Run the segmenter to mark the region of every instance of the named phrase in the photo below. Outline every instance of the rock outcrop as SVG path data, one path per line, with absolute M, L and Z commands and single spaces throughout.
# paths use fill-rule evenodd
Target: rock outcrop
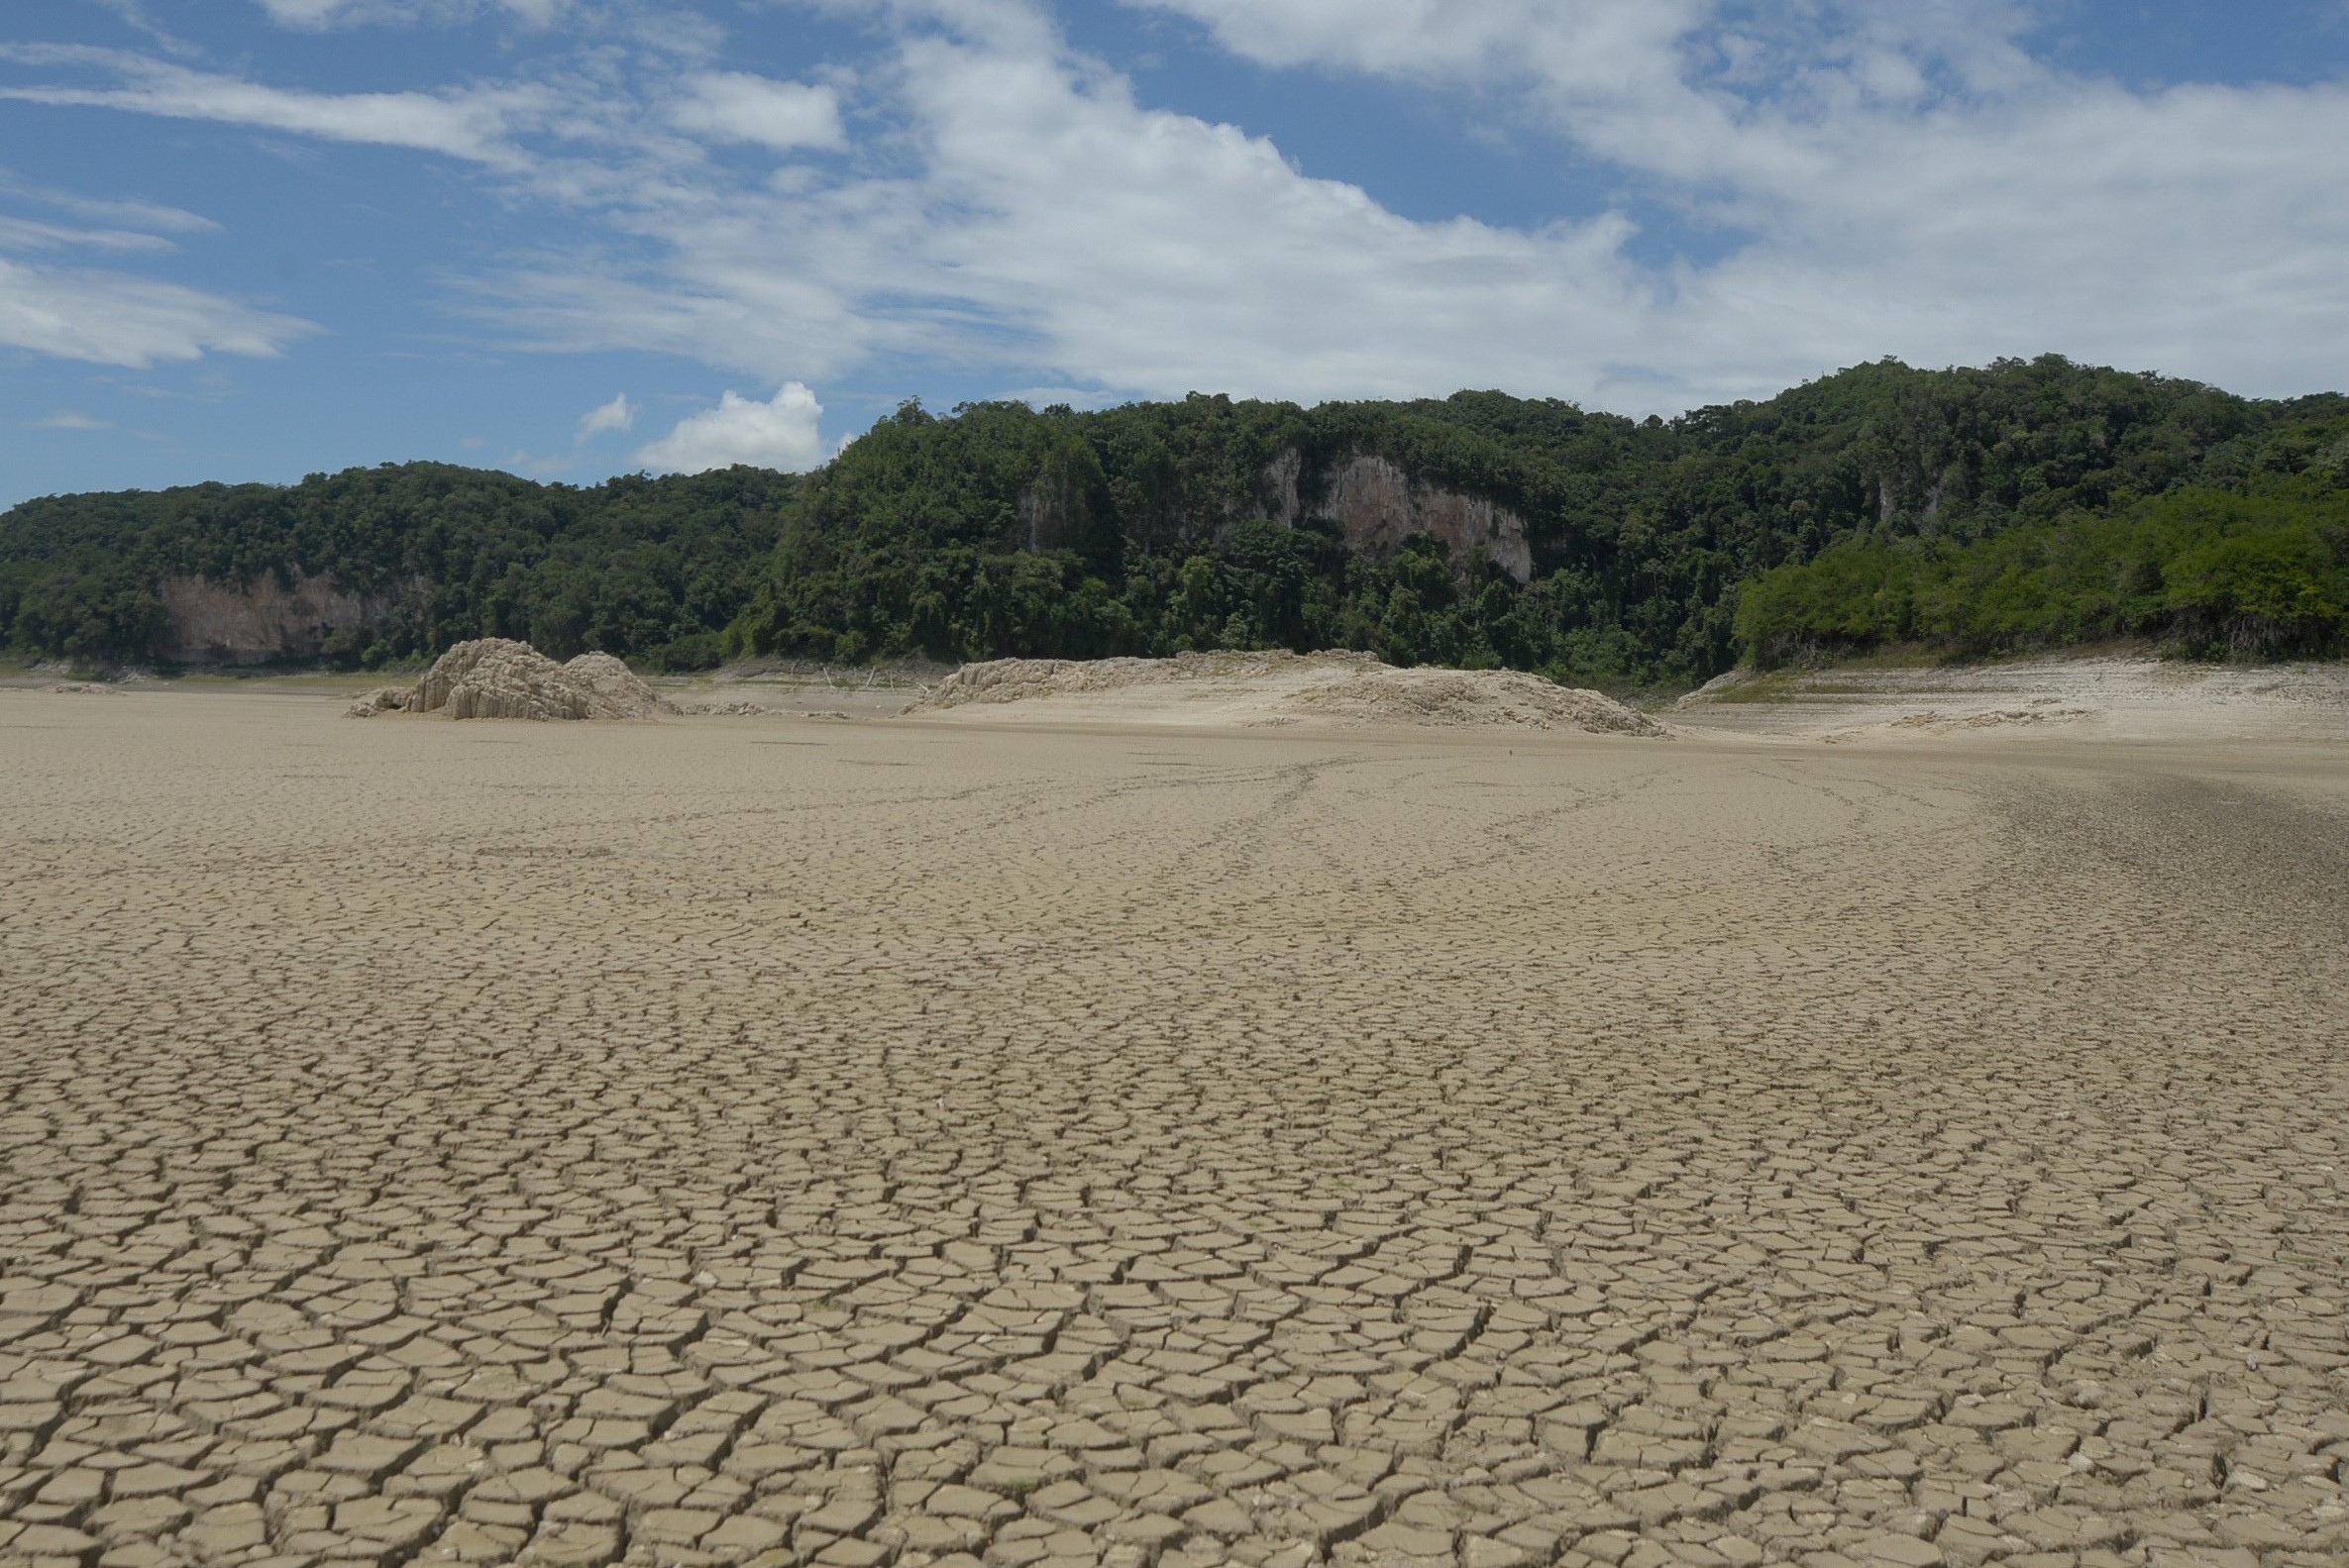
M 1394 459 L 1360 450 L 1326 465 L 1310 465 L 1300 448 L 1282 449 L 1256 475 L 1252 485 L 1234 486 L 1203 505 L 1196 497 L 1185 508 L 1164 497 L 1124 519 L 1124 525 L 1153 548 L 1180 548 L 1223 537 L 1238 523 L 1260 517 L 1290 528 L 1307 521 L 1333 525 L 1349 548 L 1377 557 L 1389 556 L 1416 535 L 1431 535 L 1448 545 L 1454 571 L 1466 575 L 1488 560 L 1518 583 L 1530 582 L 1535 570 L 1533 543 L 1526 519 L 1500 502 L 1416 476 Z M 1033 551 L 1067 543 L 1082 513 L 1081 499 L 1070 489 L 1051 490 L 1040 480 L 1017 496 L 1018 541 Z
M 1517 582 L 1527 582 L 1534 573 L 1531 543 L 1524 519 L 1488 498 L 1466 494 L 1415 477 L 1392 460 L 1373 454 L 1358 454 L 1324 474 L 1319 500 L 1303 503 L 1303 464 L 1298 454 L 1290 449 L 1268 466 L 1262 480 L 1272 518 L 1288 526 L 1306 518 L 1335 523 L 1349 548 L 1376 556 L 1390 555 L 1413 535 L 1430 534 L 1448 545 L 1455 565 L 1462 568 L 1479 559 L 1489 560 Z
M 215 582 L 200 575 L 165 578 L 158 588 L 170 626 L 162 656 L 176 664 L 248 665 L 317 658 L 338 633 L 363 633 L 381 623 L 400 602 L 398 595 L 344 591 L 329 575 L 312 575 L 292 567 L 284 577 L 267 571 L 245 585 Z
M 368 717 L 388 712 L 439 713 L 455 719 L 497 718 L 541 720 L 641 719 L 676 710 L 619 660 L 607 654 L 587 653 L 560 665 L 524 643 L 505 639 L 482 639 L 458 644 L 444 654 L 412 688 L 387 686 L 367 694 L 348 710 L 353 717 Z

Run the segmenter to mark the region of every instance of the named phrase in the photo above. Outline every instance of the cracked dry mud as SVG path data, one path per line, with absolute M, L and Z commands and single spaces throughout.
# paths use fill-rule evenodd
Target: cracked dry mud
M 2337 752 L 2065 747 L 1775 750 L 1726 741 L 1054 734 L 686 719 L 656 727 L 349 724 L 316 698 L 0 696 L 0 1562 L 107 1563 L 1281 1564 L 2315 1564 L 2347 1561 L 2348 791 Z

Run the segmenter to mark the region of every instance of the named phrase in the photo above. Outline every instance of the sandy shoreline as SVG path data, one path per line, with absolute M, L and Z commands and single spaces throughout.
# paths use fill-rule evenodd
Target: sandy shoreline
M 2317 744 L 2349 742 L 2349 663 L 2212 665 L 2161 660 L 2146 655 L 2085 653 L 1937 667 L 1891 668 L 1850 665 L 1757 675 L 1741 671 L 1678 702 L 1668 715 L 1677 722 L 1719 732 L 1847 743 L 2028 734 L 2089 742 L 2296 741 Z

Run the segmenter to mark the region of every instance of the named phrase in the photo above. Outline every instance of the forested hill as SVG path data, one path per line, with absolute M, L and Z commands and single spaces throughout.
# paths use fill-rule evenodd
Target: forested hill
M 504 473 L 417 462 L 312 476 L 293 486 L 205 484 L 173 489 L 69 495 L 31 501 L 0 515 L 0 645 L 39 655 L 101 663 L 317 661 L 349 668 L 422 656 L 473 636 L 511 635 L 566 654 L 599 648 L 665 667 L 696 668 L 717 662 L 721 629 L 742 609 L 769 566 L 782 511 L 799 490 L 799 478 L 750 468 L 663 480 L 627 475 L 588 489 L 536 483 Z
M 801 479 L 749 470 L 575 488 L 427 464 L 356 470 L 287 487 L 245 486 L 49 498 L 0 515 L 0 641 L 28 653 L 126 662 L 255 656 L 221 628 L 283 625 L 277 655 L 376 665 L 488 633 L 525 637 L 558 656 L 595 647 L 673 669 L 742 654 L 1083 657 L 1231 646 L 1364 647 L 1398 663 L 1505 664 L 1601 683 L 1694 682 L 1753 651 L 1765 658 L 1918 635 L 1972 647 L 2098 634 L 2220 628 L 2231 648 L 2328 647 L 2343 623 L 2327 606 L 2349 557 L 2335 521 L 2349 482 L 2349 398 L 2253 401 L 2190 382 L 2044 360 L 1935 372 L 1869 364 L 1761 401 L 1639 421 L 1484 391 L 1433 401 L 1289 405 L 1201 396 L 1088 412 L 982 403 L 939 418 L 909 404 Z M 2227 551 L 2282 528 L 2292 540 L 2244 558 L 2306 575 L 2309 591 L 2262 600 L 2297 616 L 2281 636 L 2264 637 Z M 2035 605 L 1986 619 L 1942 613 L 1987 571 Z M 2101 573 L 2127 613 L 2074 614 Z M 2178 556 L 2219 552 L 2173 582 Z M 2063 574 L 2044 571 L 2048 549 L 2070 550 Z M 2058 576 L 2071 609 L 2046 614 Z

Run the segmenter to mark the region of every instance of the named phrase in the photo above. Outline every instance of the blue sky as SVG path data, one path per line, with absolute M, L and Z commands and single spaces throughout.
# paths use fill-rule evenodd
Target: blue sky
M 427 457 L 572 480 L 743 460 L 805 468 L 906 397 L 1110 401 L 1203 390 L 1314 400 L 1494 386 L 1639 414 L 1757 394 L 1883 354 L 1935 366 L 2051 350 L 2275 396 L 2349 384 L 2349 0 L 2154 4 L 2096 0 L 15 0 L 0 17 L 0 503 L 59 490 L 254 478 Z

